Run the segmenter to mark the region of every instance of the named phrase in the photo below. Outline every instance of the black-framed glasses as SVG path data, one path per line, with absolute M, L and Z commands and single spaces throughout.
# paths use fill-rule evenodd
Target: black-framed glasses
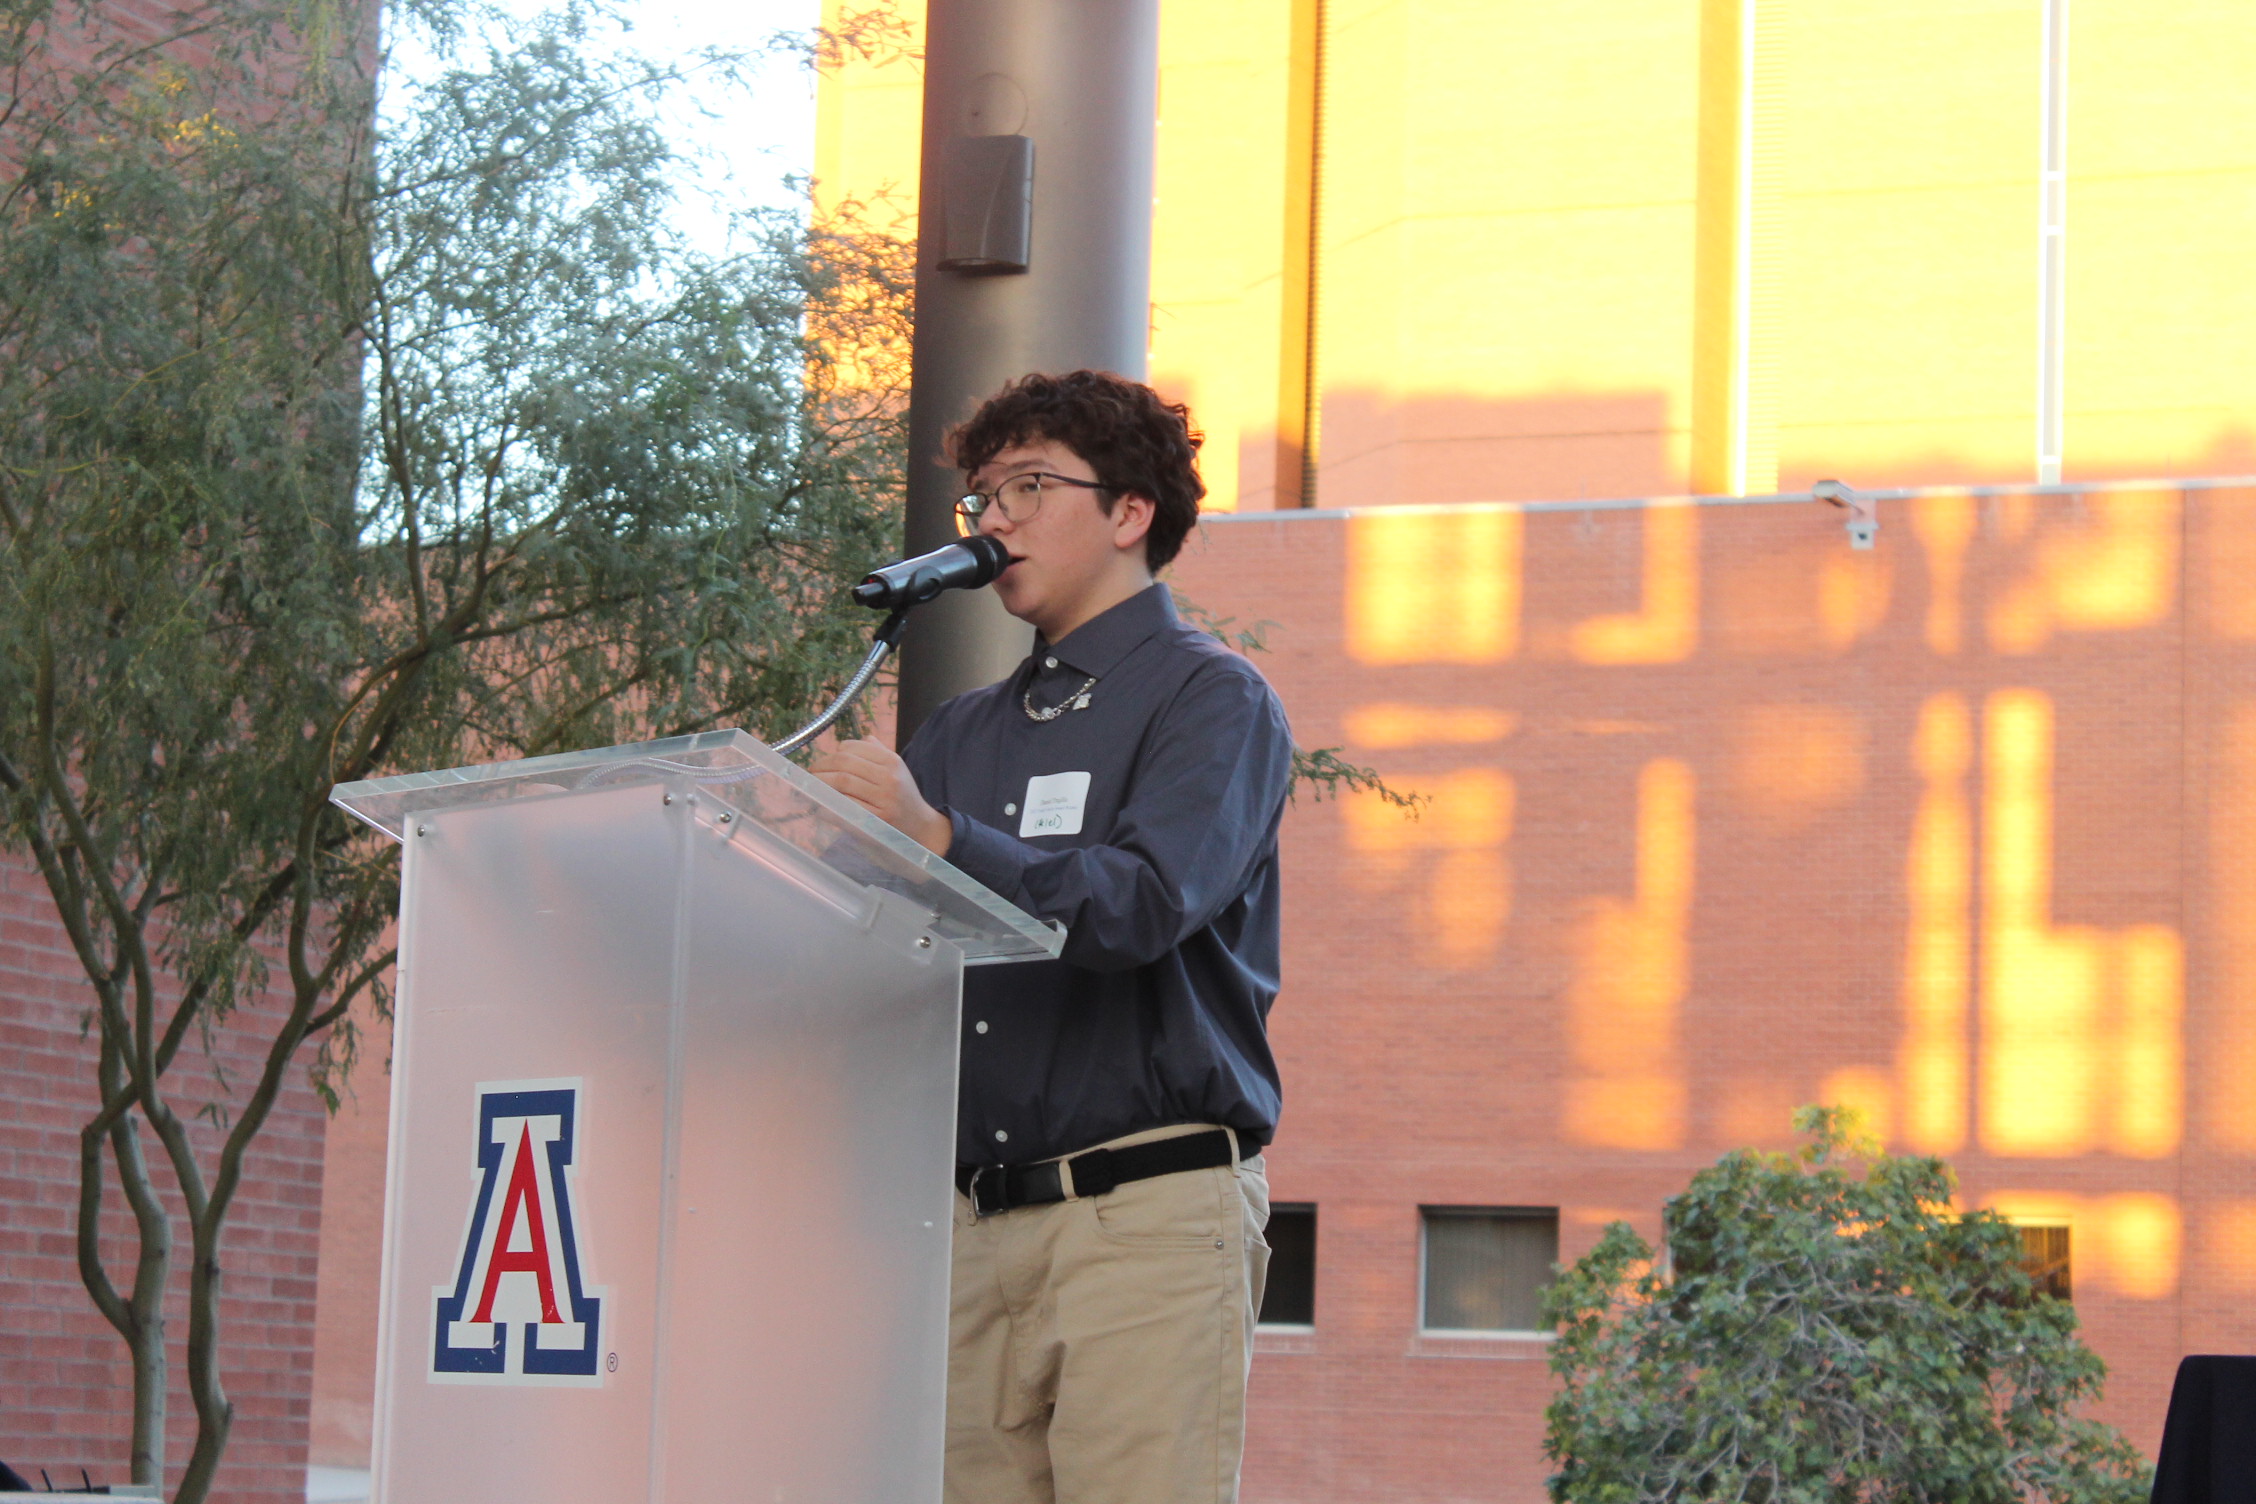
M 993 507 L 1006 522 L 1020 523 L 1032 517 L 1040 508 L 1044 484 L 1052 483 L 1102 492 L 1112 489 L 1102 483 L 1048 472 L 1029 472 L 1006 479 L 990 491 L 969 491 L 960 496 L 954 508 L 960 531 L 967 536 L 976 532 L 981 518 Z

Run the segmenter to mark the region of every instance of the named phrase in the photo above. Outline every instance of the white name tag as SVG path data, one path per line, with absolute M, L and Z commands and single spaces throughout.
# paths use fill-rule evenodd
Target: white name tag
M 1030 777 L 1022 807 L 1021 822 L 1018 833 L 1021 838 L 1078 834 L 1082 830 L 1085 804 L 1093 775 L 1084 771 Z

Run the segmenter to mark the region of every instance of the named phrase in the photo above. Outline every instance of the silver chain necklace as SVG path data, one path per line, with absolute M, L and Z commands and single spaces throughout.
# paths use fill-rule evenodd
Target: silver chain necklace
M 1031 698 L 1032 686 L 1031 682 L 1022 696 L 1022 708 L 1029 719 L 1038 723 L 1047 723 L 1070 711 L 1085 709 L 1090 703 L 1090 692 L 1098 679 L 1092 675 L 1068 698 L 1057 705 L 1044 709 L 1035 709 Z

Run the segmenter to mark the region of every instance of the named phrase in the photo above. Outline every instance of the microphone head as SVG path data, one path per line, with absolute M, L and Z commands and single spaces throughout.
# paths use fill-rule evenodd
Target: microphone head
M 1014 562 L 1005 544 L 992 534 L 976 534 L 960 539 L 955 546 L 965 549 L 978 559 L 980 567 L 976 578 L 966 582 L 966 588 L 977 588 L 985 586 L 1000 576 Z
M 876 570 L 853 588 L 853 599 L 871 609 L 904 609 L 931 599 L 947 588 L 977 589 L 990 583 L 1013 563 L 1006 545 L 992 535 L 973 535 L 953 542 L 927 554 Z

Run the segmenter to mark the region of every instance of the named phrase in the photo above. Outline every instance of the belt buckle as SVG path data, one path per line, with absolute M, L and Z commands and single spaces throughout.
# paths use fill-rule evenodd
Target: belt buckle
M 1005 1167 L 992 1165 L 980 1165 L 974 1167 L 966 1192 L 971 1207 L 972 1219 L 975 1224 L 985 1214 L 981 1205 L 980 1196 L 982 1178 L 992 1171 L 999 1175 L 1003 1173 Z M 997 1212 L 1008 1208 L 998 1207 Z

